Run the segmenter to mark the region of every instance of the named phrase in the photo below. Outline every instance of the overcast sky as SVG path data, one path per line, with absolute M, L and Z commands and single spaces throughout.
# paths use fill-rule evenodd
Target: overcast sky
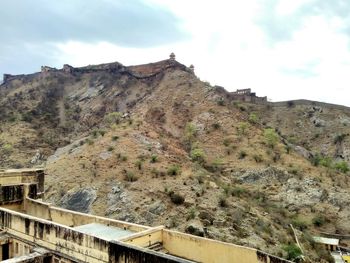
M 62 0 L 58 1 L 36 0 L 0 0 L 0 73 L 18 74 L 39 71 L 41 64 L 60 68 L 66 63 L 76 66 L 117 61 L 127 65 L 146 63 L 164 59 L 174 52 L 178 61 L 187 65 L 194 64 L 196 73 L 199 78 L 213 84 L 222 86 L 231 91 L 243 88 L 251 88 L 260 96 L 266 96 L 273 101 L 296 99 L 306 99 L 322 101 L 350 106 L 350 0 L 246 0 L 242 1 L 224 0 L 128 0 Z

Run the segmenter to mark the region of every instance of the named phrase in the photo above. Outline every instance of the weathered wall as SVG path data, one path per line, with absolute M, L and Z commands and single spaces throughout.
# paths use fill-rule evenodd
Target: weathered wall
M 345 255 L 347 256 L 342 256 L 343 260 L 347 263 L 350 263 L 350 256 Z
M 130 245 L 123 244 L 119 242 L 110 243 L 110 247 L 109 251 L 110 257 L 110 261 L 108 262 L 114 263 L 112 262 L 121 263 L 176 263 L 174 262 L 181 263 L 192 263 L 194 262 L 183 259 L 177 258 L 173 256 L 159 253 L 148 250 Z
M 110 219 L 92 215 L 76 212 L 69 210 L 52 206 L 49 204 L 39 201 L 31 199 L 27 199 L 25 203 L 25 210 L 27 214 L 37 217 L 46 219 L 51 220 L 56 223 L 72 227 L 92 223 L 98 223 L 113 226 L 132 231 L 137 232 L 149 229 L 151 228 L 149 227 L 135 224 L 117 220 Z
M 22 185 L 12 185 L 10 186 L 0 186 L 0 205 L 11 203 L 20 203 L 23 201 L 24 191 L 24 186 Z
M 46 220 L 42 220 L 29 216 L 5 209 L 0 208 L 0 227 L 7 230 L 8 233 L 21 239 L 29 241 L 48 249 L 58 252 L 85 262 L 108 262 L 109 258 L 108 253 L 109 245 L 107 241 L 91 236 L 83 234 L 68 227 L 53 223 Z
M 302 100 L 294 100 L 288 101 L 274 102 L 268 103 L 271 105 L 275 107 L 288 107 L 292 102 L 292 105 L 299 105 L 312 106 L 325 107 L 342 110 L 349 110 L 349 107 L 344 106 L 340 105 L 333 104 L 320 102 L 307 100 Z
M 121 241 L 134 245 L 145 248 L 157 243 L 161 243 L 163 242 L 162 237 L 163 239 L 162 230 L 164 227 L 161 226 L 156 228 L 147 230 L 140 233 L 137 233 L 133 235 L 123 239 Z
M 198 262 L 225 263 L 276 263 L 289 262 L 289 261 L 268 255 L 255 249 L 240 246 L 222 242 L 216 241 L 168 230 L 163 230 L 163 245 L 165 249 L 169 251 L 170 254 Z
M 184 260 L 171 256 L 159 253 L 131 245 L 120 242 L 109 242 L 80 232 L 71 228 L 45 220 L 40 219 L 2 208 L 0 208 L 0 228 L 5 229 L 8 234 L 15 236 L 19 239 L 25 240 L 36 245 L 62 254 L 68 257 L 74 258 L 79 261 L 95 263 L 99 262 L 124 263 L 169 263 L 178 262 L 189 263 L 189 261 Z
M 35 200 L 27 198 L 26 198 L 24 202 L 24 210 L 26 213 L 26 214 L 37 217 L 47 220 L 52 220 L 50 213 L 50 208 L 49 210 L 50 204 Z
M 82 213 L 72 211 L 60 208 L 55 207 L 51 207 L 50 212 L 52 220 L 59 223 L 64 224 L 75 226 L 91 223 L 98 223 L 121 228 L 136 232 L 145 230 L 150 228 L 145 226 L 144 226 L 126 222 L 101 217 Z

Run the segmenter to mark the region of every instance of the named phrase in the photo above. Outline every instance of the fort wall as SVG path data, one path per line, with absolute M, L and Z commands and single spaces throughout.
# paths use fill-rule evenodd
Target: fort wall
M 270 102 L 269 104 L 275 107 L 290 107 L 298 105 L 307 106 L 313 106 L 324 107 L 342 110 L 349 110 L 349 107 L 346 106 L 333 104 L 315 101 L 301 99 L 299 100 L 295 100 L 276 102 Z

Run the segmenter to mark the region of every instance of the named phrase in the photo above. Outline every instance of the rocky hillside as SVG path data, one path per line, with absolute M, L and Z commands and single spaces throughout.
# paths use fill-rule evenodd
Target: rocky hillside
M 230 100 L 229 93 L 199 80 L 190 69 L 172 59 L 155 63 L 128 67 L 116 63 L 76 68 L 66 66 L 61 70 L 49 68 L 31 75 L 12 77 L 0 86 L 0 166 L 15 167 L 45 165 L 47 170 L 46 199 L 66 208 L 149 225 L 164 225 L 194 234 L 258 248 L 291 259 L 299 253 L 290 224 L 294 225 L 308 261 L 316 262 L 329 257 L 311 240 L 311 235 L 321 231 L 350 234 L 350 212 L 349 151 L 349 109 L 289 103 L 282 105 L 255 105 Z

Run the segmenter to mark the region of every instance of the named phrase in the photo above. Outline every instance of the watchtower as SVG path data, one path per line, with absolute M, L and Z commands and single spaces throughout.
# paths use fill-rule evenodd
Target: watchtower
M 175 54 L 172 52 L 169 57 L 170 57 L 170 60 L 175 61 Z

